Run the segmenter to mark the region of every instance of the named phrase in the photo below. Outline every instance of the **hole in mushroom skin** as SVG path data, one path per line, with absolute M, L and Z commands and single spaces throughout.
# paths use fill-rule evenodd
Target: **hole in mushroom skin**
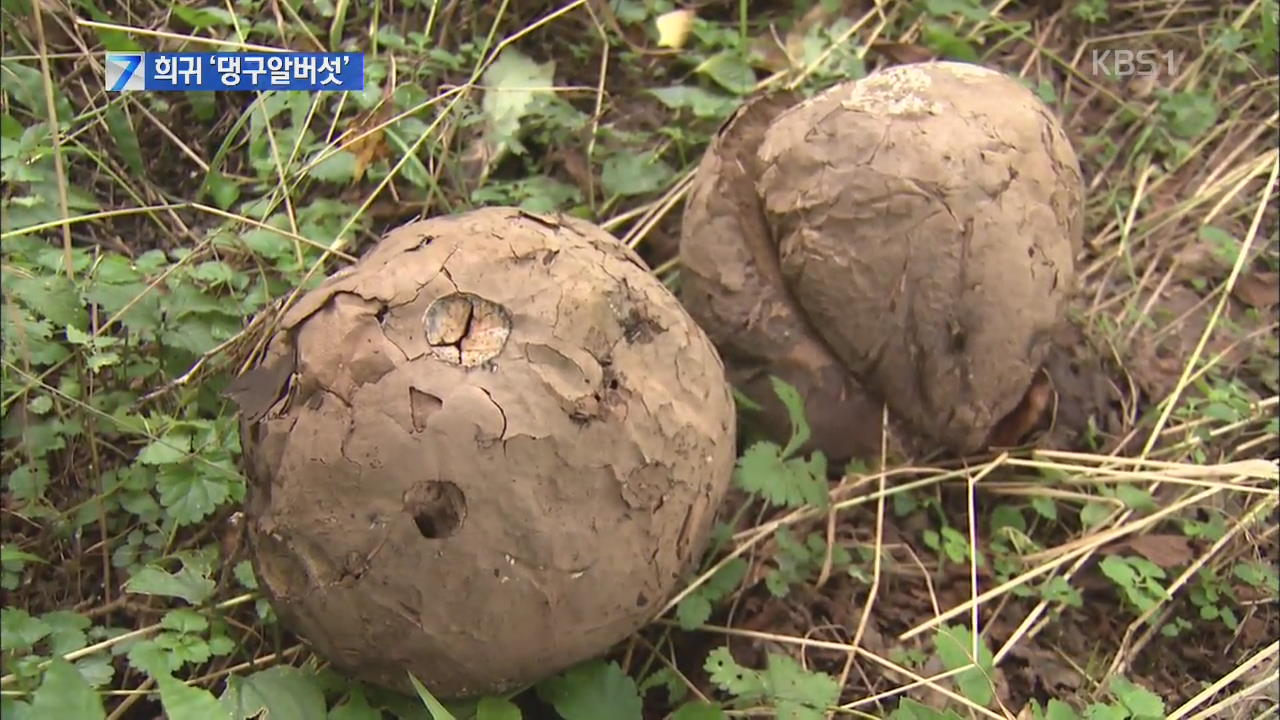
M 462 490 L 452 481 L 422 481 L 411 487 L 404 495 L 404 509 L 412 518 L 423 537 L 429 539 L 443 539 L 454 535 L 461 527 L 466 517 L 466 501 Z
M 441 360 L 465 367 L 477 367 L 495 358 L 503 349 L 511 330 L 510 313 L 503 306 L 473 294 L 458 292 L 438 298 L 427 309 L 424 316 L 424 332 L 432 354 Z

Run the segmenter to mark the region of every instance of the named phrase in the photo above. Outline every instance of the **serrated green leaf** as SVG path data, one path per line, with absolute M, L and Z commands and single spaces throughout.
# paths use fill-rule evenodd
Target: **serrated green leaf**
M 145 465 L 162 465 L 181 462 L 186 459 L 192 451 L 193 436 L 187 429 L 174 429 L 148 443 L 139 453 L 136 461 Z
M 61 327 L 72 326 L 79 328 L 87 325 L 88 314 L 79 296 L 77 288 L 64 274 L 39 275 L 30 277 L 12 277 L 7 274 L 3 280 L 6 292 L 21 302 L 33 313 Z
M 109 684 L 114 677 L 115 669 L 111 656 L 105 651 L 75 660 L 75 666 L 79 672 L 92 687 L 100 688 Z
M 978 658 L 972 657 L 973 643 L 973 635 L 968 628 L 961 626 L 945 626 L 940 628 L 935 638 L 935 647 L 939 658 L 947 670 L 953 670 L 971 665 L 977 665 L 954 676 L 954 680 L 961 694 L 974 703 L 985 707 L 993 700 L 994 693 L 988 678 L 994 667 L 994 658 L 984 642 L 979 641 L 977 645 Z
M 264 712 L 272 720 L 314 720 L 325 716 L 326 706 L 322 690 L 313 675 L 289 666 L 275 666 L 244 677 L 232 676 L 228 679 L 227 689 L 220 699 L 221 705 L 230 710 L 233 720 L 245 720 L 256 717 Z
M 634 680 L 623 672 L 617 663 L 595 660 L 578 665 L 559 675 L 539 683 L 537 690 L 539 697 L 553 706 L 564 720 L 596 720 L 607 717 L 613 720 L 640 720 L 642 716 L 642 701 Z
M 839 697 L 840 688 L 835 679 L 821 672 L 805 670 L 797 661 L 786 655 L 770 653 L 768 657 L 768 665 L 763 677 L 766 693 L 772 700 L 778 712 L 778 717 L 793 720 L 823 720 L 826 708 L 835 704 Z
M 600 180 L 602 188 L 606 194 L 612 197 L 623 197 L 646 194 L 659 190 L 675 175 L 671 167 L 652 152 L 635 153 L 623 151 L 610 155 L 602 164 Z
M 1133 720 L 1159 720 L 1165 717 L 1165 705 L 1162 699 L 1154 693 L 1122 677 L 1112 677 L 1109 683 L 1111 691 L 1130 713 Z
M 202 633 L 209 628 L 209 620 L 201 614 L 193 610 L 184 607 L 168 611 L 161 619 L 161 627 L 183 633 Z
M 506 47 L 483 75 L 481 81 L 485 88 L 481 108 L 486 120 L 485 137 L 496 154 L 508 149 L 520 155 L 525 149 L 519 139 L 522 119 L 536 110 L 543 99 L 553 97 L 555 62 L 538 63 L 512 47 Z
M 125 583 L 125 591 L 133 593 L 178 597 L 193 605 L 199 605 L 211 596 L 215 589 L 215 582 L 197 569 L 185 564 L 181 570 L 173 574 L 158 566 L 150 565 L 143 567 Z
M 100 698 L 74 665 L 60 658 L 54 658 L 45 672 L 43 681 L 35 693 L 31 706 L 31 714 L 38 718 L 63 718 L 81 720 L 105 719 L 106 715 Z
M 695 591 L 681 600 L 676 609 L 676 618 L 681 628 L 687 631 L 693 630 L 707 622 L 711 615 L 713 610 L 711 602 L 704 594 Z
M 704 665 L 710 680 L 721 689 L 744 702 L 753 702 L 765 697 L 765 685 L 758 671 L 738 665 L 726 647 L 719 647 L 710 652 Z
M 24 610 L 17 608 L 1 608 L 0 613 L 0 649 L 8 651 L 28 649 L 47 636 L 53 629 L 41 619 L 32 616 Z
M 197 687 L 188 686 L 167 673 L 154 675 L 159 692 L 161 703 L 168 720 L 231 720 L 232 714 L 229 708 L 221 703 L 207 690 Z
M 219 472 L 203 464 L 185 464 L 163 466 L 157 476 L 157 489 L 160 494 L 160 503 L 178 524 L 185 525 L 200 522 L 238 492 L 238 479 Z
M 86 631 L 92 623 L 89 618 L 81 614 L 69 611 L 54 611 L 42 615 L 41 619 L 50 629 L 49 641 L 51 654 L 60 656 L 84 648 L 87 643 Z
M 1176 93 L 1169 93 L 1160 102 L 1159 109 L 1165 121 L 1164 127 L 1174 137 L 1186 140 L 1194 140 L 1212 128 L 1218 119 L 1219 110 L 1212 96 L 1206 93 L 1188 91 Z

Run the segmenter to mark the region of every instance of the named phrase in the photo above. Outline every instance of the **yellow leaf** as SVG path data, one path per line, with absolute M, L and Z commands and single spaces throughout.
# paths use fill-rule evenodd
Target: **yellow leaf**
M 683 9 L 666 12 L 655 19 L 658 36 L 657 46 L 678 49 L 683 47 L 688 37 L 695 15 L 694 11 Z

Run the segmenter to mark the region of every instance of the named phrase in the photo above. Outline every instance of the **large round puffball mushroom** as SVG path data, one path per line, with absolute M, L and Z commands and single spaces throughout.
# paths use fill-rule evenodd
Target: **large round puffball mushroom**
M 377 685 L 408 691 L 410 672 L 438 697 L 459 698 L 510 691 L 602 653 L 649 621 L 702 550 L 730 477 L 735 457 L 735 411 L 720 359 L 709 340 L 635 254 L 601 229 L 574 218 L 537 216 L 508 208 L 490 208 L 406 225 L 391 232 L 358 262 L 334 274 L 285 313 L 258 366 L 237 380 L 231 393 L 241 404 L 244 450 L 251 482 L 246 504 L 249 545 L 260 584 L 285 624 L 340 670 Z
M 1083 185 L 1077 159 L 1059 123 L 1041 101 L 1016 78 L 968 63 L 932 62 L 893 67 L 853 82 L 843 83 L 775 114 L 739 165 L 753 180 L 742 203 L 759 209 L 739 222 L 751 231 L 730 228 L 715 204 L 692 202 L 686 212 L 680 253 L 690 261 L 695 281 L 683 297 L 692 315 L 715 337 L 768 333 L 780 296 L 805 323 L 788 325 L 787 344 L 816 344 L 838 360 L 849 385 L 886 404 L 893 419 L 922 442 L 962 453 L 983 450 L 1027 421 L 1019 407 L 1035 387 L 1075 279 L 1073 259 L 1081 241 Z M 715 145 L 703 161 L 691 198 L 724 181 L 726 159 Z M 713 245 L 752 248 L 739 254 L 747 261 L 707 272 L 699 259 Z M 866 434 L 868 426 L 830 412 L 817 419 L 837 418 L 827 432 L 847 440 Z M 720 349 L 731 369 L 762 364 L 736 344 L 721 342 Z M 790 371 L 794 364 L 778 364 L 776 350 L 763 367 Z M 763 308 L 765 312 L 724 313 L 726 305 Z M 810 404 L 845 402 L 840 395 L 820 394 Z M 846 448 L 835 442 L 825 449 L 837 455 Z

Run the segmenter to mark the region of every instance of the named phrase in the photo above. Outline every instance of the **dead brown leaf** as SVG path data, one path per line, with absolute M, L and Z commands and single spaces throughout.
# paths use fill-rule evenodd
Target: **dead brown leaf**
M 1182 535 L 1170 534 L 1149 534 L 1129 537 L 1107 546 L 1102 552 L 1114 554 L 1129 550 L 1138 554 L 1158 566 L 1165 569 L 1187 565 L 1195 558 L 1196 550 L 1188 538 Z
M 907 64 L 930 61 L 938 57 L 936 53 L 922 46 L 904 43 L 878 41 L 873 43 L 868 47 L 869 51 L 879 54 L 889 60 L 894 64 Z
M 1268 308 L 1280 302 L 1280 273 L 1274 272 L 1252 272 L 1238 278 L 1233 288 L 1232 293 L 1235 298 L 1246 305 L 1256 308 Z

